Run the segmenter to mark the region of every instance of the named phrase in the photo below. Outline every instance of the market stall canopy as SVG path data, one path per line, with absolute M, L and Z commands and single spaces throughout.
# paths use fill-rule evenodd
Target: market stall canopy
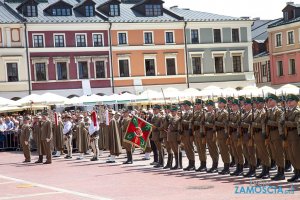
M 299 95 L 300 89 L 300 88 L 294 85 L 291 84 L 287 84 L 283 86 L 276 90 L 276 94 L 278 95 L 282 95 L 291 94 Z
M 40 96 L 43 101 L 46 105 L 64 104 L 64 102 L 68 100 L 67 98 L 56 94 L 50 93 L 44 93 L 44 94 Z
M 1 97 L 0 98 L 0 106 L 19 106 L 20 104 L 18 102 L 8 99 Z
M 45 100 L 39 95 L 35 94 L 31 94 L 31 95 L 26 96 L 21 99 L 17 101 L 15 101 L 21 105 L 39 104 L 41 104 L 45 103 Z

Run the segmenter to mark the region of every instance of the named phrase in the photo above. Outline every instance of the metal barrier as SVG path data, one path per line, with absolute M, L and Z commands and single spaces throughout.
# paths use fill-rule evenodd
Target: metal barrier
M 3 131 L 5 132 L 0 132 L 0 150 L 12 150 L 19 151 L 21 147 L 20 146 L 20 140 L 19 136 L 18 131 Z

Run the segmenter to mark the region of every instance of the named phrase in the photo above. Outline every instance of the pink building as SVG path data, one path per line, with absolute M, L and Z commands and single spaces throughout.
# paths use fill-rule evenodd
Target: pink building
M 283 18 L 275 23 L 270 25 L 268 30 L 269 34 L 269 43 L 271 71 L 272 80 L 271 81 L 272 85 L 278 85 L 290 83 L 294 83 L 300 85 L 300 4 L 295 4 L 292 2 L 288 2 L 286 6 L 283 10 Z

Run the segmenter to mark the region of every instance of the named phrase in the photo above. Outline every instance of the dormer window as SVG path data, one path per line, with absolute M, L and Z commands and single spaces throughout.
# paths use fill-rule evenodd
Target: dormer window
M 162 6 L 158 4 L 146 4 L 145 7 L 145 15 L 148 16 L 152 17 L 153 16 L 161 16 L 162 14 Z
M 94 6 L 90 5 L 86 5 L 85 8 L 85 16 L 88 17 L 94 16 Z
M 37 15 L 37 6 L 35 5 L 27 5 L 26 8 L 26 14 L 24 14 L 28 17 L 36 17 Z
M 69 8 L 53 8 L 52 11 L 52 16 L 70 16 L 71 14 L 71 9 Z
M 115 4 L 111 4 L 109 7 L 109 16 L 119 16 L 120 14 L 119 9 L 119 5 Z

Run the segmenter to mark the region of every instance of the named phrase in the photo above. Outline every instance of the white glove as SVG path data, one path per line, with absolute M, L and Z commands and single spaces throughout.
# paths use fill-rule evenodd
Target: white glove
M 50 139 L 46 138 L 46 141 L 49 142 L 50 142 Z
M 26 141 L 24 142 L 26 146 L 28 145 L 28 141 Z

